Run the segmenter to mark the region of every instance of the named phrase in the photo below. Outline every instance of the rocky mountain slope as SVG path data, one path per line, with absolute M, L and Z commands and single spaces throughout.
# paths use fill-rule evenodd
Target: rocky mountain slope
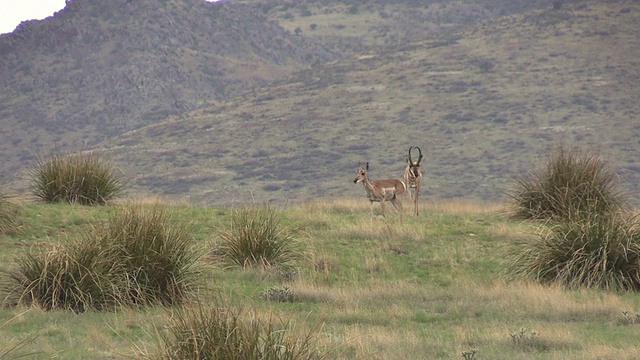
M 363 197 L 363 190 L 351 182 L 359 161 L 371 161 L 373 178 L 400 176 L 407 147 L 414 144 L 423 148 L 426 200 L 463 197 L 490 200 L 502 199 L 509 180 L 527 171 L 560 143 L 600 152 L 620 169 L 621 178 L 637 193 L 640 185 L 638 73 L 640 4 L 630 0 L 592 1 L 473 1 L 335 1 L 235 0 L 212 4 L 197 0 L 137 1 L 71 0 L 65 9 L 49 20 L 24 24 L 13 34 L 0 37 L 0 82 L 7 91 L 0 94 L 2 181 L 15 191 L 26 191 L 26 171 L 36 157 L 58 152 L 98 149 L 121 168 L 134 193 L 170 196 L 210 204 L 230 204 L 250 201 L 288 203 L 322 197 Z
M 439 34 L 390 49 L 354 55 L 344 60 L 302 71 L 287 79 L 198 111 L 122 135 L 101 148 L 126 172 L 137 189 L 212 204 L 227 204 L 260 201 L 287 203 L 323 197 L 364 197 L 363 188 L 352 183 L 359 161 L 371 162 L 371 178 L 400 177 L 409 145 L 420 146 L 424 153 L 424 200 L 459 198 L 487 200 L 503 200 L 510 181 L 541 163 L 556 146 L 579 147 L 586 151 L 598 152 L 618 169 L 622 180 L 636 195 L 640 189 L 640 120 L 640 72 L 640 42 L 636 25 L 640 20 L 640 3 L 629 1 L 610 1 L 536 10 L 484 21 L 460 31 Z
M 314 42 L 289 32 L 261 13 L 246 6 L 231 6 L 224 3 L 210 3 L 200 0 L 149 0 L 139 1 L 117 0 L 69 0 L 65 8 L 47 20 L 22 23 L 14 33 L 0 36 L 0 115 L 3 130 L 0 134 L 0 150 L 4 156 L 1 171 L 7 176 L 33 162 L 34 156 L 83 149 L 130 130 L 216 102 L 242 90 L 263 84 L 315 63 L 338 58 L 335 54 Z

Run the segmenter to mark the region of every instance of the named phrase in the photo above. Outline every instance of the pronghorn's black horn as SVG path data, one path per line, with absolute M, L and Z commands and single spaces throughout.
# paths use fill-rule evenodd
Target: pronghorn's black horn
M 419 153 L 419 157 L 417 163 L 417 165 L 419 165 L 423 156 L 419 147 L 415 147 L 418 151 Z
M 408 152 L 408 156 L 409 164 L 412 165 L 413 163 L 411 157 L 411 152 L 413 148 L 413 146 L 410 146 Z

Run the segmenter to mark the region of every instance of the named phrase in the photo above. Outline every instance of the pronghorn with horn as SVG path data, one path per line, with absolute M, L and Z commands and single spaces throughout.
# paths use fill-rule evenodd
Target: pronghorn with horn
M 368 176 L 369 164 L 368 162 L 364 163 L 361 163 L 354 180 L 354 183 L 362 182 L 371 206 L 371 213 L 373 218 L 373 203 L 378 201 L 381 205 L 382 215 L 384 216 L 385 205 L 384 202 L 387 201 L 391 202 L 400 215 L 400 221 L 402 224 L 402 205 L 400 201 L 400 196 L 403 195 L 407 188 L 406 188 L 405 183 L 398 179 L 392 179 L 370 180 Z
M 414 202 L 414 212 L 417 217 L 419 215 L 418 202 L 419 195 L 420 189 L 420 184 L 422 176 L 420 169 L 420 163 L 423 157 L 420 148 L 411 146 L 408 152 L 408 156 L 406 157 L 406 161 L 408 164 L 404 171 L 403 176 L 404 181 L 407 187 L 408 198 Z M 417 149 L 419 154 L 418 160 L 414 162 L 411 157 L 412 149 Z M 412 197 L 411 189 L 413 189 L 413 195 Z

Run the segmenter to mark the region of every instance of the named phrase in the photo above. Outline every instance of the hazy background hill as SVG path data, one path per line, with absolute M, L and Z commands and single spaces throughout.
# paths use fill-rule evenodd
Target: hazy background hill
M 70 83 L 64 91 L 43 91 L 42 99 L 17 90 L 1 100 L 0 115 L 12 130 L 2 134 L 3 154 L 14 154 L 2 169 L 12 188 L 23 189 L 24 170 L 35 151 L 28 148 L 66 150 L 98 147 L 123 170 L 136 192 L 178 197 L 209 204 L 226 204 L 250 201 L 287 203 L 321 197 L 364 197 L 364 189 L 351 183 L 359 161 L 370 161 L 372 178 L 400 176 L 407 147 L 418 144 L 424 151 L 425 199 L 464 197 L 489 200 L 502 199 L 507 182 L 540 161 L 558 142 L 599 151 L 619 168 L 621 176 L 637 194 L 640 182 L 640 128 L 639 113 L 640 5 L 637 1 L 513 2 L 501 7 L 498 1 L 397 2 L 363 1 L 293 2 L 281 1 L 231 1 L 223 4 L 159 1 L 133 3 L 153 16 L 146 20 L 141 9 L 132 23 L 150 24 L 165 18 L 165 25 L 185 22 L 183 38 L 175 34 L 139 36 L 166 40 L 164 53 L 183 55 L 162 57 L 157 45 L 139 49 L 132 45 L 113 59 L 126 58 L 124 67 L 145 72 L 145 84 L 170 80 L 165 86 L 175 90 L 173 98 L 161 91 L 143 101 L 135 97 L 136 82 L 101 83 L 90 105 L 67 105 L 85 97 L 91 87 Z M 194 9 L 211 9 L 212 19 L 236 19 L 225 24 L 229 40 L 214 50 L 199 50 L 205 41 L 195 41 L 202 32 L 194 24 L 203 21 Z M 84 115 L 47 116 L 51 104 L 76 107 Z M 228 61 L 208 81 L 201 60 L 221 54 L 212 64 Z M 23 127 L 34 103 L 43 103 L 44 113 Z M 20 31 L 0 40 L 17 48 L 29 42 L 20 39 Z M 24 79 L 5 75 L 5 58 L 18 52 L 2 53 L 3 83 Z M 114 15 L 103 9 L 95 18 L 128 18 L 123 12 Z M 254 16 L 256 32 L 242 32 L 249 16 Z M 108 2 L 72 0 L 90 9 Z M 105 64 L 97 73 L 108 78 L 112 69 Z M 132 109 L 130 117 L 118 117 L 123 108 Z M 22 117 L 14 109 L 24 99 Z M 115 105 L 130 102 L 132 97 L 140 101 L 119 108 Z M 124 42 L 137 38 L 123 31 Z M 153 74 L 153 63 L 166 64 Z M 109 93 L 122 101 L 107 101 Z M 101 118 L 91 126 L 81 124 Z M 231 49 L 248 49 L 240 54 Z

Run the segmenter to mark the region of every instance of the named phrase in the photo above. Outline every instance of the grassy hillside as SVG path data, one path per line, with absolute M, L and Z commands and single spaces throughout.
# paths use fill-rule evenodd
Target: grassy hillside
M 640 298 L 637 294 L 596 291 L 570 291 L 528 283 L 506 281 L 504 257 L 516 240 L 536 237 L 540 229 L 532 224 L 510 221 L 501 215 L 503 208 L 498 204 L 466 202 L 443 202 L 423 204 L 426 208 L 422 218 L 406 217 L 402 227 L 394 213 L 383 219 L 370 217 L 368 206 L 363 201 L 349 199 L 334 201 L 319 200 L 281 209 L 282 225 L 291 227 L 307 255 L 297 268 L 297 275 L 290 279 L 271 272 L 256 270 L 225 269 L 217 264 L 211 251 L 201 260 L 206 273 L 200 295 L 206 304 L 243 309 L 247 317 L 267 318 L 271 316 L 289 323 L 295 332 L 305 333 L 318 324 L 317 343 L 336 359 L 431 359 L 460 358 L 476 349 L 475 359 L 631 359 L 636 357 L 638 335 L 637 316 L 640 311 Z M 44 312 L 37 308 L 0 309 L 0 351 L 5 351 L 18 341 L 26 339 L 26 347 L 17 353 L 40 352 L 33 359 L 57 357 L 68 359 L 110 359 L 153 351 L 156 347 L 156 331 L 164 332 L 172 313 L 167 309 L 155 308 L 102 313 L 92 312 L 77 314 L 62 311 Z M 109 217 L 119 207 L 83 207 L 64 205 L 46 205 L 23 202 L 22 229 L 17 235 L 0 237 L 1 269 L 10 270 L 17 256 L 27 251 L 43 249 L 75 237 Z M 212 250 L 229 222 L 230 209 L 167 203 L 171 221 L 191 223 L 193 240 L 199 245 Z M 281 290 L 292 290 L 293 302 L 270 301 L 262 295 L 270 289 Z
M 618 168 L 622 179 L 637 194 L 640 189 L 639 141 L 640 137 L 638 63 L 640 47 L 636 24 L 640 21 L 640 4 L 632 1 L 589 2 L 523 13 L 486 21 L 454 33 L 443 34 L 382 51 L 359 54 L 345 60 L 302 71 L 283 81 L 255 90 L 213 106 L 127 133 L 106 143 L 100 149 L 120 167 L 138 191 L 168 195 L 208 204 L 224 204 L 273 201 L 286 204 L 316 198 L 365 197 L 362 188 L 351 183 L 360 160 L 371 162 L 371 178 L 400 177 L 408 146 L 420 146 L 425 154 L 423 194 L 430 200 L 457 198 L 478 199 L 501 199 L 511 178 L 523 174 L 543 160 L 553 147 L 561 143 L 596 151 Z
M 640 189 L 638 155 L 638 41 L 636 26 L 640 10 L 636 1 L 583 2 L 517 1 L 505 5 L 495 1 L 417 2 L 337 1 L 324 4 L 278 1 L 236 1 L 212 4 L 194 0 L 190 5 L 168 1 L 131 3 L 74 1 L 50 21 L 26 23 L 13 34 L 0 37 L 2 71 L 0 79 L 7 86 L 0 103 L 2 163 L 0 167 L 4 187 L 20 193 L 28 188 L 26 171 L 37 156 L 83 149 L 99 149 L 121 168 L 137 193 L 155 193 L 208 204 L 235 204 L 249 201 L 289 203 L 320 197 L 362 196 L 362 189 L 350 183 L 359 161 L 371 161 L 372 177 L 400 177 L 407 147 L 419 146 L 426 152 L 424 193 L 430 200 L 454 198 L 501 199 L 510 179 L 527 171 L 558 143 L 599 151 L 619 168 L 621 177 L 637 194 Z M 276 78 L 281 79 L 259 89 L 254 86 Z M 319 65 L 335 56 L 347 59 Z

